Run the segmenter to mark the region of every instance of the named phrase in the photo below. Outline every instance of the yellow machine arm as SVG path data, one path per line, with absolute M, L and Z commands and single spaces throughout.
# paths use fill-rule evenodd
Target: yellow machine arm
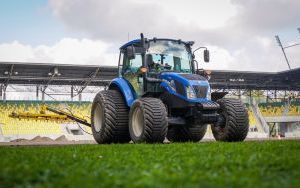
M 64 111 L 57 109 L 47 106 L 46 107 L 47 110 L 62 116 L 66 116 L 68 119 L 72 120 L 81 124 L 83 124 L 87 126 L 91 127 L 91 126 L 90 122 L 89 124 L 87 120 L 74 115 L 72 113 L 68 113 Z
M 40 113 L 21 112 L 15 113 L 17 112 L 13 112 L 8 116 L 12 118 L 24 119 L 28 119 L 47 120 L 54 120 L 67 121 L 71 121 L 71 120 L 87 126 L 91 127 L 91 125 L 87 120 L 77 116 L 71 113 L 72 112 L 69 113 L 62 110 L 56 109 L 46 105 L 42 105 L 41 108 Z M 46 111 L 50 111 L 54 113 L 55 114 L 47 114 Z

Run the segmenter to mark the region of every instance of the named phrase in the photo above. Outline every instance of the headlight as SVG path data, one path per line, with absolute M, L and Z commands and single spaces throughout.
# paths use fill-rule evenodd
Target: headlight
M 211 88 L 208 88 L 207 95 L 207 99 L 211 100 Z
M 186 92 L 188 100 L 189 99 L 195 99 L 196 97 L 196 95 L 193 88 L 191 86 L 187 86 L 189 87 L 186 87 Z
M 170 87 L 176 92 L 176 86 L 174 80 L 171 80 L 169 83 Z

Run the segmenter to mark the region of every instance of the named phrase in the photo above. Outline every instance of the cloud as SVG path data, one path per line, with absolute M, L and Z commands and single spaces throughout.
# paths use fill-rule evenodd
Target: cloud
M 30 46 L 31 45 L 22 44 L 17 41 L 10 43 L 0 44 L 0 61 L 30 62 L 41 63 L 52 63 L 75 64 L 98 65 L 117 65 L 117 61 L 118 57 L 115 53 L 110 53 L 111 44 L 99 41 L 92 40 L 88 39 L 83 39 L 65 38 L 51 46 L 42 45 L 34 47 Z
M 112 0 L 108 1 L 88 0 L 84 1 L 74 0 L 50 0 L 50 5 L 53 10 L 54 15 L 63 22 L 68 29 L 83 33 L 88 37 L 120 45 L 126 41 L 129 33 L 131 38 L 137 38 L 142 31 L 149 37 L 157 36 L 161 37 L 178 38 L 196 41 L 196 45 L 206 45 L 212 49 L 212 59 L 218 60 L 203 66 L 213 69 L 220 69 L 222 68 L 244 70 L 274 70 L 287 69 L 280 50 L 274 40 L 274 32 L 289 29 L 299 23 L 300 17 L 300 13 L 298 9 L 300 2 L 291 0 L 247 0 L 205 1 L 192 0 L 184 1 L 164 0 L 160 1 L 140 0 Z M 295 63 L 293 67 L 299 66 L 300 53 L 292 52 L 291 57 Z
M 285 50 L 289 61 L 292 68 L 300 67 L 300 45 L 296 46 L 293 47 L 289 48 L 288 48 Z M 289 44 L 290 45 L 295 44 L 297 44 L 295 43 L 300 44 L 300 39 L 299 39 L 295 41 Z
M 138 38 L 140 32 L 144 32 L 147 37 L 177 38 L 196 41 L 195 47 L 200 46 L 207 46 L 211 51 L 211 62 L 207 64 L 201 62 L 202 56 L 199 52 L 197 56 L 201 66 L 208 69 L 233 70 L 276 71 L 288 69 L 281 51 L 274 39 L 274 34 L 295 29 L 300 19 L 300 12 L 296 9 L 300 6 L 300 2 L 291 0 L 226 0 L 222 1 L 216 0 L 205 1 L 193 0 L 182 1 L 168 0 L 155 1 L 151 0 L 112 0 L 108 1 L 90 0 L 50 0 L 49 5 L 55 17 L 62 22 L 66 29 L 72 34 L 77 33 L 83 39 L 65 38 L 50 46 L 43 45 L 35 47 L 17 42 L 5 44 L 0 44 L 0 60 L 57 63 L 82 64 L 117 65 L 118 47 L 129 39 Z M 292 68 L 300 67 L 300 58 L 299 47 L 286 49 Z
M 258 37 L 253 37 L 255 38 L 248 39 L 244 45 L 239 49 L 231 51 L 227 49 L 216 46 L 210 46 L 211 54 L 211 62 L 207 64 L 202 64 L 205 69 L 218 70 L 230 70 L 253 71 L 259 71 L 270 72 L 284 70 L 288 69 L 284 59 L 281 51 L 278 47 L 274 45 L 274 41 L 268 38 Z M 293 58 L 292 68 L 299 67 L 299 60 L 297 65 Z M 295 54 L 290 53 L 289 55 L 295 57 L 300 56 Z M 198 54 L 197 58 L 201 60 L 202 56 Z
M 203 1 L 189 0 L 189 2 L 165 0 L 161 1 L 139 0 L 112 0 L 108 1 L 88 0 L 83 1 L 65 0 L 60 1 L 56 0 L 50 0 L 50 6 L 55 16 L 63 22 L 68 30 L 83 33 L 92 38 L 112 42 L 127 41 L 129 33 L 131 38 L 137 38 L 142 31 L 147 37 L 153 37 L 157 36 L 171 38 L 182 38 L 199 39 L 199 41 L 205 41 L 207 37 L 213 39 L 216 37 L 214 32 L 210 31 L 214 28 L 222 26 L 227 22 L 234 13 L 234 7 L 230 5 L 229 1 L 225 0 L 221 2 L 217 0 L 213 0 L 208 3 L 203 3 Z M 218 13 L 207 11 L 213 7 Z M 220 6 L 216 7 L 217 2 Z
M 190 38 L 202 42 L 215 44 L 233 45 L 245 37 L 250 37 L 254 35 L 259 35 L 273 37 L 273 33 L 276 31 L 288 28 L 295 27 L 299 24 L 300 15 L 298 8 L 300 5 L 300 1 L 288 0 L 226 0 L 222 1 L 214 0 L 207 1 L 191 0 L 184 1 L 164 0 L 159 1 L 143 0 L 112 0 L 108 1 L 90 0 L 81 1 L 77 0 L 50 0 L 49 4 L 52 9 L 55 16 L 62 21 L 69 30 L 86 34 L 89 37 L 111 42 L 122 41 L 126 41 L 129 33 L 132 38 L 138 36 L 140 32 L 144 32 L 150 37 L 156 36 L 171 37 L 179 37 Z M 273 32 L 271 35 L 269 31 Z
M 67 1 L 50 1 L 50 4 L 53 9 L 54 15 L 63 21 L 68 29 L 82 32 L 87 34 L 93 38 L 109 41 L 127 40 L 128 32 L 135 36 L 136 36 L 143 30 L 150 30 L 150 32 L 161 25 L 162 22 L 155 19 L 147 19 L 150 17 L 154 18 L 156 14 L 158 14 L 163 11 L 160 7 L 154 4 L 148 4 L 131 1 L 112 0 L 108 1 L 97 1 L 93 0 L 81 1 Z M 165 18 L 164 15 L 160 15 L 160 20 L 170 19 L 172 18 Z
M 260 33 L 266 31 L 270 32 L 279 31 L 283 29 L 290 28 L 294 28 L 299 27 L 300 14 L 299 9 L 300 5 L 300 1 L 290 0 L 232 0 L 232 3 L 238 7 L 238 14 L 231 20 L 233 25 L 237 25 L 241 27 L 246 31 L 252 30 Z
M 73 64 L 96 65 L 106 65 L 117 66 L 118 58 L 118 49 L 114 47 L 114 45 L 109 43 L 87 39 L 64 38 L 51 46 L 42 45 L 34 47 L 29 45 L 18 43 L 20 42 L 15 41 L 11 43 L 0 44 L 0 61 L 28 62 L 39 63 L 54 63 Z M 203 53 L 200 51 L 196 53 L 196 57 L 199 63 L 199 67 L 212 70 L 225 70 L 262 71 L 275 71 L 287 69 L 287 65 L 285 63 L 279 48 L 273 46 L 273 42 L 267 38 L 255 38 L 247 43 L 243 48 L 231 52 L 224 48 L 217 46 L 210 46 L 211 58 L 210 63 L 203 63 Z M 289 57 L 296 56 L 299 50 L 290 48 L 288 52 Z M 291 59 L 291 67 L 295 67 L 295 59 Z M 271 53 L 276 55 L 271 56 L 265 55 Z M 263 62 L 259 64 L 256 62 Z M 248 49 L 253 49 L 252 51 Z

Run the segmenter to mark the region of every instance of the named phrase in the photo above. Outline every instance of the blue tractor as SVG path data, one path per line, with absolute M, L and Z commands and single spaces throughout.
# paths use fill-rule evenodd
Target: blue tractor
M 240 100 L 236 99 L 224 98 L 227 93 L 211 93 L 211 89 L 207 78 L 199 74 L 198 69 L 198 64 L 192 51 L 193 42 L 185 42 L 181 40 L 152 38 L 154 39 L 146 39 L 141 33 L 141 38 L 127 43 L 120 48 L 119 62 L 118 67 L 119 73 L 119 77 L 112 80 L 107 90 L 100 91 L 96 96 L 92 104 L 91 117 L 92 132 L 95 139 L 99 144 L 112 143 L 127 143 L 131 140 L 135 143 L 162 143 L 166 138 L 172 142 L 197 142 L 201 140 L 205 134 L 207 129 L 207 125 L 210 124 L 214 136 L 216 140 L 233 142 L 238 141 L 243 141 L 247 135 L 249 126 L 248 114 L 244 104 Z M 204 61 L 209 62 L 209 51 L 204 47 Z

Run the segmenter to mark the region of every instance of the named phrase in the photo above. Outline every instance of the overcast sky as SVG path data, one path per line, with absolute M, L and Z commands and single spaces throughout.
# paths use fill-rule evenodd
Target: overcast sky
M 202 54 L 198 54 L 197 58 L 203 68 L 212 70 L 217 69 L 255 71 L 275 71 L 286 70 L 287 66 L 280 49 L 274 38 L 276 34 L 280 36 L 284 45 L 300 42 L 300 35 L 297 29 L 300 25 L 300 0 L 294 0 L 153 0 L 30 0 L 22 1 L 16 0 L 0 0 L 0 61 L 13 61 L 47 63 L 117 65 L 118 49 L 125 42 L 139 37 L 139 33 L 143 32 L 148 38 L 156 37 L 179 38 L 183 40 L 195 40 L 195 46 L 207 46 L 211 52 L 211 62 L 207 64 L 202 62 Z M 292 68 L 300 67 L 300 45 L 286 50 Z

